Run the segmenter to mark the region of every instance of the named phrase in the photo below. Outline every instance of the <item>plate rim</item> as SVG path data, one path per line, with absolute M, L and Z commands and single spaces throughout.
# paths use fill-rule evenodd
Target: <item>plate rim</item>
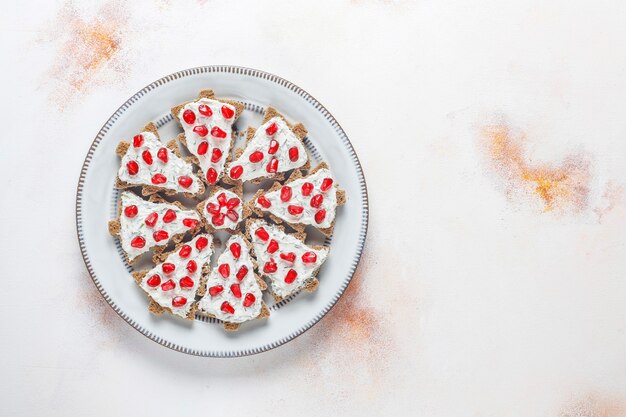
M 274 349 L 290 341 L 303 334 L 318 322 L 334 307 L 345 291 L 353 277 L 362 255 L 367 235 L 369 222 L 369 202 L 367 186 L 361 163 L 355 150 L 346 133 L 334 117 L 321 103 L 305 90 L 286 79 L 267 72 L 247 67 L 228 65 L 211 65 L 190 68 L 174 72 L 148 84 L 125 101 L 107 120 L 99 130 L 89 148 L 82 165 L 76 191 L 75 212 L 77 237 L 84 264 L 94 284 L 109 306 L 125 321 L 134 329 L 146 337 L 163 346 L 181 353 L 204 357 L 229 358 L 253 355 Z M 102 287 L 91 265 L 82 231 L 82 200 L 85 176 L 96 149 L 112 124 L 118 119 L 121 114 L 143 95 L 162 85 L 181 78 L 202 73 L 232 73 L 255 77 L 270 81 L 289 89 L 313 105 L 338 133 L 356 165 L 359 182 L 361 189 L 364 219 L 359 232 L 359 238 L 356 255 L 353 260 L 349 271 L 340 288 L 327 305 L 305 324 L 290 334 L 275 341 L 256 348 L 239 350 L 229 350 L 223 351 L 191 349 L 161 338 L 139 325 L 129 316 L 121 310 Z

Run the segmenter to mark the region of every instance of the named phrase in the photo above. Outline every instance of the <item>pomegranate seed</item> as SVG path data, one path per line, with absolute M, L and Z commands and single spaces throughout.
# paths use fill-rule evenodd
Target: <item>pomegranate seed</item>
M 128 172 L 130 175 L 134 175 L 138 173 L 139 167 L 136 161 L 129 161 L 127 164 L 127 168 Z
M 229 199 L 226 204 L 227 209 L 231 210 L 237 207 L 240 203 L 240 199 L 236 197 L 232 197 L 234 198 Z
M 185 297 L 181 296 L 177 296 L 172 299 L 172 306 L 175 307 L 179 307 L 183 306 L 187 303 L 187 299 Z
M 146 243 L 144 238 L 140 236 L 137 236 L 131 240 L 131 246 L 135 248 L 142 248 L 145 246 L 145 242 Z
M 286 275 L 284 281 L 288 284 L 290 284 L 294 282 L 297 277 L 298 274 L 297 273 L 294 269 L 290 269 Z
M 172 263 L 164 263 L 163 262 L 162 267 L 163 272 L 167 274 L 173 272 L 175 269 L 175 265 Z
M 240 281 L 247 275 L 248 271 L 248 270 L 247 266 L 243 265 L 239 270 L 236 275 L 236 278 Z
M 153 227 L 154 227 L 158 219 L 158 213 L 154 212 L 152 213 L 146 217 L 145 222 L 146 225 L 152 228 Z
M 207 153 L 209 146 L 207 141 L 203 141 L 198 145 L 197 152 L 198 155 L 204 155 Z
M 213 215 L 216 215 L 220 213 L 220 207 L 217 205 L 213 203 L 209 202 L 208 204 L 207 202 L 207 208 L 206 206 L 207 212 L 208 212 Z
M 216 163 L 220 160 L 223 154 L 221 150 L 217 148 L 214 148 L 212 153 L 211 162 Z
M 214 126 L 211 130 L 211 135 L 217 138 L 224 139 L 222 138 L 226 138 L 227 134 L 227 133 L 218 127 L 216 126 Z
M 209 288 L 209 294 L 213 297 L 217 295 L 223 291 L 224 287 L 220 285 L 218 285 Z
M 280 258 L 290 263 L 292 263 L 294 262 L 296 258 L 296 254 L 294 252 L 291 252 L 287 253 L 282 253 L 280 254 Z
M 188 109 L 183 112 L 183 120 L 188 124 L 192 124 L 194 123 L 196 119 L 196 115 L 195 114 L 192 110 Z
M 299 158 L 299 151 L 297 147 L 295 146 L 289 149 L 289 157 L 292 162 L 296 162 Z
M 291 187 L 287 186 L 283 186 L 281 189 L 280 195 L 280 199 L 284 202 L 286 202 L 290 200 L 292 196 L 292 191 Z
M 226 205 L 227 201 L 227 197 L 225 193 L 223 192 L 217 196 L 217 200 L 219 204 L 220 207 L 222 207 Z
M 311 207 L 315 208 L 319 208 L 321 205 L 323 201 L 323 196 L 320 194 L 316 195 L 310 200 L 310 203 Z
M 236 179 L 240 178 L 243 172 L 243 168 L 241 165 L 237 165 L 230 169 L 230 176 L 232 179 Z
M 220 308 L 222 312 L 232 314 L 234 314 L 235 311 L 228 301 L 224 301 L 221 306 Z
M 278 242 L 276 240 L 272 239 L 269 243 L 267 248 L 267 252 L 272 253 L 276 252 L 279 248 Z
M 271 202 L 264 196 L 262 195 L 258 197 L 257 202 L 260 205 L 265 208 L 267 208 L 271 207 Z
M 301 258 L 304 263 L 312 263 L 316 262 L 317 258 L 317 256 L 315 252 L 305 252 L 302 256 Z
M 161 285 L 162 292 L 163 291 L 168 291 L 173 289 L 177 287 L 176 286 L 175 282 L 171 279 Z
M 188 227 L 189 228 L 196 228 L 199 222 L 197 219 L 188 218 L 184 218 L 182 222 L 184 226 Z
M 222 264 L 218 267 L 218 271 L 223 278 L 228 278 L 230 274 L 230 266 L 227 264 Z
M 271 123 L 266 129 L 266 134 L 271 136 L 275 134 L 277 132 L 278 128 L 279 127 L 275 124 L 277 123 Z
M 153 287 L 153 288 L 158 286 L 161 282 L 161 279 L 159 275 L 157 274 L 153 275 L 146 281 L 146 282 L 148 286 Z
M 163 230 L 161 230 L 154 232 L 153 235 L 154 240 L 157 242 L 168 239 L 169 237 L 169 235 L 167 231 Z
M 192 288 L 194 285 L 194 281 L 188 276 L 186 276 L 181 279 L 180 278 L 179 284 L 181 288 Z
M 163 222 L 165 223 L 169 223 L 176 219 L 177 216 L 176 215 L 175 211 L 171 209 L 168 209 L 164 215 L 163 218 Z
M 191 260 L 187 263 L 186 268 L 189 273 L 193 273 L 196 272 L 198 267 L 197 264 L 194 260 Z
M 141 147 L 144 141 L 144 140 L 142 135 L 140 134 L 133 137 L 133 146 L 136 148 Z
M 225 217 L 225 215 L 221 213 L 218 214 L 213 216 L 212 217 L 212 223 L 216 226 L 220 226 L 224 225 Z
M 273 139 L 270 142 L 268 150 L 268 154 L 272 155 L 276 153 L 278 149 L 279 145 L 277 141 Z
M 151 154 L 148 150 L 144 150 L 142 153 L 142 158 L 147 165 L 151 165 L 153 163 L 153 159 Z
M 167 178 L 163 175 L 158 173 L 152 177 L 151 182 L 156 185 L 165 183 L 167 182 Z
M 207 136 L 208 132 L 208 128 L 204 125 L 198 125 L 193 128 L 193 131 L 201 137 L 203 137 Z
M 205 116 L 208 117 L 212 116 L 212 113 L 213 115 L 211 108 L 207 105 L 203 104 L 198 107 L 199 114 L 200 113 Z
M 218 175 L 217 171 L 213 168 L 212 167 L 208 169 L 206 177 L 209 184 L 215 184 L 217 180 Z
M 302 214 L 302 213 L 304 209 L 302 206 L 294 205 L 289 205 L 287 208 L 289 213 L 292 215 L 296 216 Z
M 315 221 L 319 224 L 323 222 L 326 216 L 326 210 L 322 209 L 318 211 L 317 211 L 315 215 Z
M 179 256 L 182 258 L 185 258 L 189 256 L 192 250 L 191 246 L 190 246 L 186 244 L 182 246 L 179 252 Z
M 131 218 L 135 217 L 138 213 L 138 209 L 136 205 L 130 205 L 124 209 L 124 213 L 126 217 Z
M 252 293 L 248 293 L 243 299 L 243 306 L 246 307 L 250 307 L 256 301 L 256 297 Z
M 193 181 L 189 176 L 182 176 L 178 178 L 178 184 L 184 188 L 189 188 L 191 185 Z
M 237 222 L 239 218 L 239 217 L 238 213 L 233 210 L 228 210 L 226 214 L 227 217 L 233 222 Z
M 245 307 L 249 307 L 256 301 L 256 297 L 251 293 L 247 293 L 244 298 L 243 305 Z
M 250 154 L 249 158 L 250 162 L 255 163 L 257 163 L 263 160 L 264 156 L 262 152 L 260 151 L 256 151 L 251 154 Z
M 269 234 L 262 226 L 255 231 L 255 235 L 259 237 L 261 240 L 266 241 L 269 239 Z
M 230 245 L 230 250 L 233 255 L 235 259 L 239 259 L 241 254 L 241 246 L 239 243 L 235 242 Z
M 309 182 L 305 182 L 302 186 L 301 190 L 303 195 L 304 196 L 308 196 L 312 193 L 314 186 L 313 184 Z
M 333 183 L 333 179 L 329 178 L 325 178 L 322 182 L 321 186 L 320 187 L 321 191 L 325 192 L 326 191 L 331 187 Z
M 229 119 L 233 117 L 235 113 L 232 109 L 224 105 L 223 105 L 221 109 L 221 112 L 223 116 L 227 119 Z
M 242 293 L 241 295 L 240 285 L 238 284 L 232 284 L 230 287 L 230 289 L 233 295 L 237 298 L 241 298 Z
M 266 273 L 272 273 L 276 272 L 277 268 L 277 265 L 271 257 L 270 260 L 271 261 L 266 262 L 264 266 L 263 271 Z
M 207 238 L 203 236 L 203 237 L 198 238 L 195 245 L 197 250 L 200 251 L 201 251 L 206 247 L 208 246 L 208 242 L 209 243 Z
M 168 152 L 166 148 L 163 147 L 159 149 L 157 153 L 157 157 L 164 163 L 167 163 L 168 161 Z
M 278 166 L 278 161 L 276 158 L 272 158 L 268 164 L 267 163 L 266 171 L 269 173 L 273 173 L 277 172 Z

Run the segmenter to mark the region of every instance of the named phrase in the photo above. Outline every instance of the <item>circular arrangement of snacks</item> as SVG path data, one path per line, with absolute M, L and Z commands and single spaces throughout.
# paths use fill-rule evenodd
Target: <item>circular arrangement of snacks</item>
M 312 168 L 303 140 L 307 135 L 307 128 L 301 123 L 292 123 L 271 106 L 267 108 L 260 126 L 245 130 L 245 146 L 233 150 L 238 135 L 233 126 L 245 110 L 244 103 L 217 98 L 211 89 L 201 90 L 197 98 L 173 107 L 171 112 L 184 131 L 164 145 L 155 124 L 149 123 L 129 141 L 121 141 L 116 150 L 121 160 L 116 182 L 118 188 L 122 190 L 117 218 L 109 222 L 109 232 L 119 240 L 128 263 L 132 264 L 146 253 L 153 252 L 153 268 L 132 273 L 134 279 L 148 296 L 147 308 L 156 315 L 169 314 L 192 321 L 197 315 L 217 318 L 228 331 L 238 330 L 247 321 L 271 318 L 270 310 L 263 300 L 263 291 L 269 291 L 277 302 L 302 291 L 313 292 L 318 288 L 317 274 L 329 255 L 329 247 L 306 243 L 306 226 L 316 228 L 325 236 L 332 235 L 337 209 L 346 202 L 345 192 L 337 183 L 328 164 L 323 162 Z M 212 262 L 217 232 L 229 233 L 223 252 Z M 180 195 L 195 201 L 194 206 L 186 207 L 179 201 L 165 201 Z M 258 188 L 249 201 L 245 201 L 244 188 L 249 183 Z M 182 156 L 179 143 L 185 148 L 190 156 Z M 261 186 L 267 179 L 273 182 L 267 189 Z M 165 252 L 169 244 L 177 244 L 171 252 Z

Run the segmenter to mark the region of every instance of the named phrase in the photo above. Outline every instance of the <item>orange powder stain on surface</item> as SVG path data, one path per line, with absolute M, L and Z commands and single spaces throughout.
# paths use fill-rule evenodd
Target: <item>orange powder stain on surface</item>
M 366 285 L 367 255 L 365 252 L 362 260 L 345 292 L 334 307 L 310 330 L 304 336 L 306 352 L 301 352 L 300 359 L 308 370 L 305 377 L 315 380 L 321 377 L 337 376 L 344 380 L 350 379 L 354 385 L 368 385 L 371 396 L 376 394 L 376 382 L 383 379 L 387 369 L 388 357 L 394 350 L 394 342 L 389 333 L 385 315 L 378 311 L 369 299 Z
M 565 406 L 559 415 L 559 417 L 622 417 L 626 416 L 626 409 L 623 401 L 620 401 L 613 398 L 601 397 L 594 394 L 573 402 Z
M 528 191 L 541 200 L 545 212 L 556 210 L 560 211 L 579 212 L 587 208 L 590 189 L 590 181 L 589 162 L 580 156 L 569 156 L 561 163 L 557 165 L 543 164 L 532 164 L 525 155 L 524 142 L 525 138 L 524 134 L 514 135 L 507 125 L 501 124 L 483 128 L 482 136 L 485 140 L 490 160 L 498 173 L 504 178 L 507 184 L 507 195 L 521 190 Z
M 67 3 L 60 12 L 51 30 L 50 40 L 59 44 L 58 52 L 53 64 L 48 73 L 49 80 L 53 85 L 50 98 L 61 109 L 78 96 L 87 92 L 92 86 L 119 82 L 127 71 L 123 58 L 120 53 L 123 48 L 125 35 L 127 31 L 127 17 L 120 11 L 124 10 L 117 3 L 109 2 L 103 6 L 89 19 L 83 18 L 71 3 Z

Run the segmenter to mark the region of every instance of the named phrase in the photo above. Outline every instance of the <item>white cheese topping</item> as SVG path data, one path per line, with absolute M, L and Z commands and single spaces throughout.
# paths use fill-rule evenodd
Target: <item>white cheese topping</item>
M 178 250 L 169 255 L 165 261 L 148 272 L 142 280 L 140 286 L 161 306 L 171 309 L 172 313 L 183 318 L 187 316 L 194 301 L 202 273 L 202 267 L 209 262 L 212 254 L 212 234 L 203 234 L 195 237 L 192 241 L 187 243 Z
M 163 144 L 154 133 L 145 131 L 140 133 L 142 139 L 139 146 L 135 147 L 135 139 L 130 145 L 126 153 L 122 158 L 118 176 L 123 181 L 135 185 L 152 185 L 176 191 L 176 192 L 196 194 L 199 190 L 200 185 L 199 178 L 194 174 L 192 165 L 176 155 Z M 192 179 L 188 187 L 181 184 L 187 184 L 186 178 Z M 163 159 L 158 156 L 163 155 Z
M 256 318 L 260 313 L 262 306 L 262 292 L 255 277 L 249 249 L 245 240 L 239 235 L 233 235 L 226 244 L 226 249 L 219 257 L 216 265 L 211 272 L 208 279 L 206 295 L 199 302 L 199 308 L 206 313 L 226 322 L 233 323 L 241 323 Z M 240 252 L 238 258 L 234 255 Z
M 328 247 L 318 250 L 310 247 L 292 235 L 286 234 L 275 225 L 271 225 L 262 220 L 251 222 L 249 231 L 251 236 L 258 265 L 259 272 L 270 279 L 273 292 L 277 295 L 284 298 L 300 289 L 304 284 L 325 261 L 329 251 Z M 262 230 L 267 232 L 268 237 L 264 240 Z M 306 258 L 310 262 L 304 262 Z M 311 258 L 316 258 L 312 262 Z
M 245 181 L 257 178 L 272 177 L 277 173 L 288 171 L 302 166 L 308 161 L 308 156 L 302 142 L 289 128 L 281 117 L 273 117 L 258 128 L 240 157 L 229 165 L 229 175 L 234 179 Z M 234 167 L 241 167 L 243 171 L 239 177 L 233 174 Z M 274 172 L 268 171 L 268 167 L 275 158 L 276 168 Z
M 184 105 L 178 115 L 179 119 L 184 131 L 187 147 L 192 154 L 198 158 L 199 165 L 210 184 L 214 184 L 224 171 L 225 162 L 230 152 L 232 140 L 232 126 L 235 119 L 236 108 L 230 104 L 206 98 L 202 98 Z M 193 116 L 185 117 L 185 112 L 192 111 Z M 230 117 L 226 118 L 224 113 Z M 227 109 L 223 111 L 223 107 Z
M 337 187 L 330 170 L 323 168 L 311 175 L 286 184 L 280 189 L 264 194 L 265 199 L 270 203 L 270 207 L 266 207 L 257 200 L 253 203 L 257 208 L 271 213 L 276 216 L 291 223 L 297 224 L 312 225 L 319 228 L 326 228 L 330 227 L 335 217 L 337 205 Z M 325 179 L 329 184 L 332 179 L 331 186 L 321 189 Z M 293 210 L 294 206 L 303 208 L 300 214 Z M 281 197 L 285 197 L 285 202 Z
M 202 213 L 212 227 L 216 229 L 235 229 L 242 219 L 243 211 L 243 203 L 240 197 L 235 193 L 226 189 L 218 188 L 206 202 Z
M 120 243 L 130 260 L 148 251 L 156 245 L 166 245 L 174 235 L 183 233 L 197 226 L 200 218 L 196 210 L 184 210 L 173 204 L 163 203 L 155 203 L 144 200 L 131 192 L 125 191 L 121 195 L 120 234 Z M 163 233 L 167 233 L 167 238 Z

